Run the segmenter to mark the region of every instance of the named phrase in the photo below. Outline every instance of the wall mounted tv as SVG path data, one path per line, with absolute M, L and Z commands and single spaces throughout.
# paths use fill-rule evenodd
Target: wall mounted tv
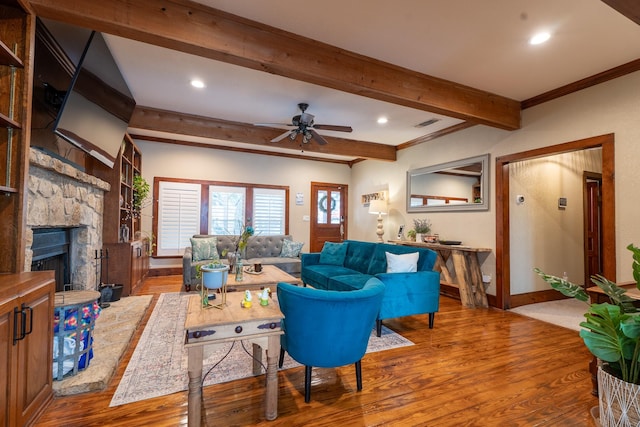
M 67 92 L 54 126 L 55 133 L 100 161 L 109 167 L 113 167 L 135 106 L 135 101 L 101 33 L 93 31 L 89 38 L 73 77 L 71 85 Z

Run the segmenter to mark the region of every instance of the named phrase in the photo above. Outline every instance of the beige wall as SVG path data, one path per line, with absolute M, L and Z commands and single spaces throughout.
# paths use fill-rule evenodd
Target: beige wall
M 601 149 L 591 149 L 517 162 L 510 165 L 509 173 L 510 187 L 509 202 L 510 206 L 511 282 L 511 293 L 515 294 L 548 289 L 548 285 L 532 271 L 536 267 L 560 276 L 566 272 L 569 280 L 580 284 L 584 283 L 583 194 L 583 171 L 602 173 Z M 558 208 L 558 200 L 561 196 L 567 199 L 567 206 L 563 209 Z M 515 199 L 519 195 L 524 196 L 524 203 L 518 204 Z
M 389 215 L 384 217 L 385 240 L 394 237 L 401 223 L 410 229 L 414 218 L 429 218 L 434 230 L 442 239 L 461 240 L 466 245 L 492 248 L 494 253 L 481 258 L 483 272 L 495 276 L 495 158 L 500 156 L 608 133 L 615 133 L 616 191 L 617 276 L 619 281 L 632 280 L 630 254 L 625 248 L 630 241 L 640 244 L 640 222 L 635 211 L 640 190 L 640 178 L 637 171 L 640 164 L 640 71 L 523 111 L 522 129 L 512 132 L 477 126 L 398 152 L 397 162 L 368 161 L 357 163 L 351 170 L 346 166 L 315 162 L 153 143 L 137 142 L 143 153 L 143 174 L 150 183 L 155 176 L 229 180 L 291 185 L 291 232 L 296 239 L 308 241 L 309 223 L 303 221 L 301 216 L 309 214 L 309 189 L 311 181 L 318 181 L 349 184 L 349 239 L 376 241 L 376 216 L 369 214 L 361 202 L 361 195 L 383 190 L 389 193 Z M 490 210 L 478 212 L 437 212 L 426 214 L 407 214 L 406 209 L 406 170 L 480 155 L 490 152 Z M 525 271 L 512 270 L 514 274 L 530 275 L 529 266 L 517 259 L 512 259 L 512 263 Z M 295 206 L 295 195 L 298 191 L 304 194 L 304 207 Z M 517 293 L 537 290 L 537 285 L 517 286 Z M 150 230 L 151 224 L 150 216 L 143 218 L 143 229 Z M 553 245 L 553 235 L 541 241 Z M 489 293 L 495 294 L 495 284 L 491 283 Z M 539 265 L 535 258 L 530 265 Z M 562 274 L 562 268 L 552 273 Z
M 308 252 L 309 222 L 303 221 L 303 215 L 310 215 L 310 181 L 350 184 L 350 167 L 343 165 L 252 154 L 142 141 L 135 141 L 142 153 L 143 177 L 152 185 L 155 177 L 167 177 L 281 185 L 288 185 L 290 189 L 289 213 L 290 217 L 289 231 L 297 241 L 306 242 L 302 252 Z M 181 259 L 151 259 L 151 267 L 168 266 L 181 266 Z M 143 213 L 142 224 L 143 231 L 151 231 L 152 224 L 151 220 L 152 210 L 149 206 Z M 303 194 L 304 202 L 302 206 L 296 205 L 296 195 L 299 191 Z
M 462 241 L 467 245 L 493 248 L 494 253 L 481 261 L 483 271 L 495 277 L 495 158 L 499 156 L 609 133 L 615 133 L 616 195 L 616 240 L 618 281 L 632 280 L 630 252 L 625 248 L 631 241 L 640 244 L 640 225 L 636 212 L 640 190 L 640 178 L 638 172 L 640 164 L 640 71 L 523 111 L 522 129 L 511 132 L 478 126 L 399 152 L 397 163 L 369 161 L 356 164 L 353 169 L 351 190 L 354 198 L 382 187 L 388 187 L 390 195 L 390 215 L 385 218 L 386 239 L 403 223 L 410 229 L 413 218 L 429 218 L 433 224 L 433 229 L 443 238 Z M 491 153 L 491 193 L 490 210 L 483 212 L 437 212 L 426 214 L 406 214 L 405 173 L 408 169 L 428 166 L 482 154 Z M 350 219 L 351 229 L 351 238 L 371 240 L 375 227 L 375 219 L 353 200 Z M 530 287 L 518 287 L 518 293 L 537 290 Z M 554 236 L 548 236 L 543 241 L 553 245 Z M 513 271 L 514 274 L 529 275 L 530 271 Z M 491 283 L 489 293 L 495 294 L 495 284 Z M 512 264 L 517 265 L 522 260 L 512 259 Z M 553 273 L 563 274 L 561 270 Z

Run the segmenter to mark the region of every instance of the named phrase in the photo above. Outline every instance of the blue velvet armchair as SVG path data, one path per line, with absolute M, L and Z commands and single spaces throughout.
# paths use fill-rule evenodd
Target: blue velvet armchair
M 328 291 L 296 286 L 285 283 L 278 283 L 277 292 L 280 309 L 284 315 L 283 326 L 284 333 L 281 337 L 280 367 L 282 364 L 285 350 L 295 360 L 305 366 L 305 402 L 309 402 L 310 398 L 312 367 L 332 368 L 355 363 L 357 390 L 362 390 L 361 360 L 366 352 L 368 341 L 380 308 L 385 286 L 379 279 L 371 278 L 362 289 L 351 291 Z

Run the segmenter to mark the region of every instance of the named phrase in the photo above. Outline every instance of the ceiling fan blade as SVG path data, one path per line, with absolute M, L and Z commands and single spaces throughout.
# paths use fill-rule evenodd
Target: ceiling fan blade
M 270 142 L 278 142 L 289 136 L 291 133 L 295 131 L 295 129 L 294 129 L 287 131 L 279 136 L 272 139 Z
M 294 126 L 293 124 L 277 123 L 253 123 L 254 126 L 272 127 L 275 126 L 287 126 L 289 127 Z
M 309 129 L 313 137 L 313 139 L 315 139 L 318 144 L 323 145 L 327 144 L 327 141 L 319 134 L 314 130 L 313 129 Z
M 352 128 L 349 126 L 330 125 L 320 124 L 314 124 L 313 127 L 314 129 L 323 130 L 327 130 L 345 132 L 352 132 Z

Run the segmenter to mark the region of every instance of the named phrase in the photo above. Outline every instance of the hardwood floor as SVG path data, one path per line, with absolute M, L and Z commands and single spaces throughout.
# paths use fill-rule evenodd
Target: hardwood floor
M 591 395 L 591 380 L 587 365 L 592 358 L 576 332 L 498 309 L 466 309 L 458 301 L 443 296 L 439 313 L 435 317 L 434 329 L 428 330 L 426 315 L 407 317 L 384 322 L 387 326 L 414 342 L 414 346 L 367 354 L 363 360 L 363 390 L 357 393 L 353 365 L 337 369 L 315 369 L 310 404 L 304 404 L 303 388 L 304 368 L 296 368 L 279 372 L 279 417 L 274 421 L 265 421 L 263 401 L 265 375 L 204 388 L 203 425 L 244 426 L 248 425 L 293 426 L 596 426 L 589 414 L 590 408 L 598 404 L 597 398 Z M 150 309 L 107 389 L 103 391 L 55 399 L 35 424 L 41 426 L 177 426 L 187 424 L 187 391 L 112 408 L 109 403 L 151 311 Z M 156 294 L 164 292 L 178 292 L 181 285 L 181 276 L 147 278 L 139 294 Z

